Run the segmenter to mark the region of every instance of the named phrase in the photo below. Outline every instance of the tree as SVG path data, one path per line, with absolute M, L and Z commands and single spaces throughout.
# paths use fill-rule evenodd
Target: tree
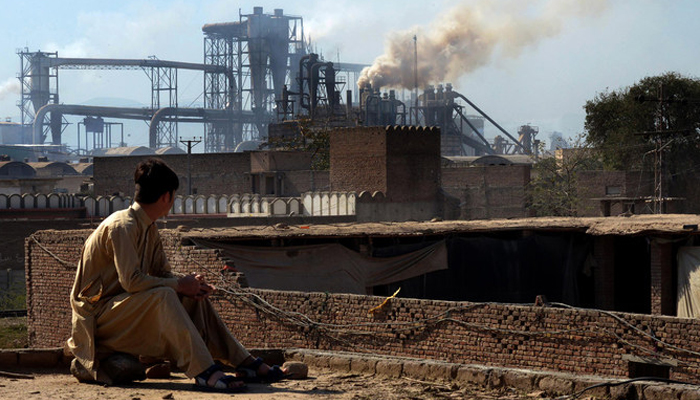
M 600 93 L 594 99 L 587 102 L 584 108 L 586 112 L 585 127 L 588 143 L 600 150 L 604 166 L 609 169 L 622 170 L 653 168 L 654 157 L 648 155 L 661 144 L 667 146 L 665 150 L 668 172 L 674 174 L 687 167 L 687 162 L 698 159 L 700 155 L 700 136 L 698 132 L 700 125 L 700 80 L 682 76 L 676 73 L 667 73 L 659 76 L 644 78 L 635 85 L 615 91 Z
M 600 169 L 600 163 L 594 150 L 583 142 L 582 137 L 569 144 L 572 148 L 559 150 L 556 157 L 544 157 L 533 165 L 531 180 L 528 186 L 530 205 L 536 216 L 576 216 L 579 208 L 581 198 L 579 197 L 577 179 L 580 171 L 596 169 Z
M 599 94 L 585 105 L 586 115 L 585 126 L 588 143 L 599 149 L 605 168 L 617 170 L 638 170 L 657 171 L 657 195 L 690 199 L 700 195 L 697 173 L 700 169 L 700 80 L 675 73 L 667 73 L 659 76 L 644 78 L 633 86 L 616 91 Z M 686 200 L 683 204 L 685 212 L 700 212 L 700 206 Z

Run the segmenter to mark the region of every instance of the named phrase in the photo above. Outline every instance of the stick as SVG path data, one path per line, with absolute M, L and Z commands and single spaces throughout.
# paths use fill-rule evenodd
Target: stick
M 0 370 L 0 376 L 11 378 L 22 379 L 34 379 L 34 376 L 29 374 L 25 374 L 9 372 Z

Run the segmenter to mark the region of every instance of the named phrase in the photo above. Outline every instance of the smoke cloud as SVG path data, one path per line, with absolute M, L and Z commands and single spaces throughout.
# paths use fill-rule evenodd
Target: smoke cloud
M 16 78 L 10 78 L 0 84 L 0 101 L 9 98 L 10 96 L 17 97 L 21 92 L 21 86 L 19 80 Z
M 386 87 L 412 89 L 416 85 L 421 88 L 427 85 L 455 80 L 498 59 L 515 58 L 525 49 L 535 45 L 543 39 L 554 37 L 561 31 L 563 23 L 572 18 L 580 18 L 598 15 L 606 8 L 607 0 L 594 0 L 502 1 L 496 2 L 483 1 L 463 3 L 442 14 L 426 27 L 415 27 L 410 30 L 392 33 L 386 38 L 385 53 L 375 59 L 373 65 L 364 69 L 357 83 L 360 88 L 370 83 L 373 88 Z M 415 67 L 417 55 L 417 70 Z

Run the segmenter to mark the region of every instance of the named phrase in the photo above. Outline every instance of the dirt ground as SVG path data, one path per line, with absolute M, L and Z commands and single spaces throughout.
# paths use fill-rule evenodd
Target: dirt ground
M 381 399 L 391 400 L 406 399 L 418 400 L 449 399 L 472 399 L 485 400 L 500 399 L 521 400 L 541 397 L 539 393 L 526 394 L 507 389 L 499 391 L 475 387 L 469 387 L 417 381 L 403 378 L 392 379 L 353 374 L 341 374 L 326 370 L 309 369 L 309 379 L 284 381 L 273 384 L 249 384 L 249 392 L 238 394 L 204 393 L 193 390 L 192 381 L 179 373 L 173 374 L 170 380 L 150 379 L 125 386 L 104 387 L 100 385 L 80 384 L 66 371 L 55 370 L 45 370 L 13 369 L 12 372 L 32 375 L 32 379 L 4 376 L 0 371 L 0 399 L 18 399 L 44 400 L 53 399 L 148 400 L 164 399 L 189 400 L 212 400 L 234 398 L 244 400 L 281 399 L 335 399 L 348 400 Z

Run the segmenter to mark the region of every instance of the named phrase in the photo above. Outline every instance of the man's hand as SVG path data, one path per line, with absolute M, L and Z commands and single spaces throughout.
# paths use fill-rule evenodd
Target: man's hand
M 193 298 L 196 300 L 201 300 L 206 298 L 214 291 L 214 287 L 206 282 L 202 275 L 192 273 L 178 279 L 178 283 L 177 292 L 189 297 Z
M 193 296 L 197 300 L 201 300 L 207 298 L 215 289 L 215 287 L 206 282 L 203 275 L 198 274 L 195 275 L 195 279 L 200 282 L 200 289 L 197 295 Z

